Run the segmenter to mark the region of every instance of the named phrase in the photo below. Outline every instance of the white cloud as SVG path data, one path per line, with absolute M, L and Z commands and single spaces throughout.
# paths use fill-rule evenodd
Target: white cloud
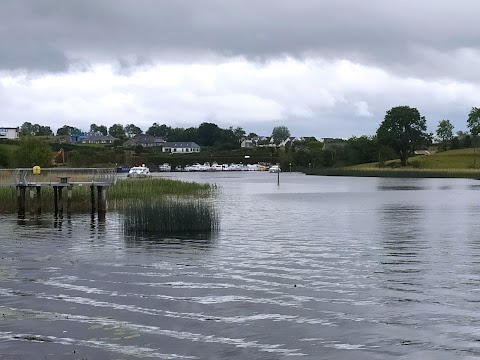
M 57 128 L 67 123 L 87 130 L 91 123 L 107 125 L 133 123 L 145 130 L 155 122 L 176 126 L 197 126 L 204 121 L 212 121 L 223 127 L 242 126 L 248 131 L 268 133 L 274 124 L 288 125 L 293 135 L 336 136 L 347 137 L 352 135 L 373 134 L 387 110 L 393 106 L 408 105 L 416 107 L 426 116 L 433 131 L 439 119 L 454 116 L 451 120 L 458 129 L 464 129 L 462 117 L 480 97 L 480 87 L 472 83 L 446 79 L 432 80 L 410 77 L 404 78 L 379 68 L 345 60 L 329 61 L 319 58 L 295 59 L 287 57 L 260 63 L 251 62 L 243 58 L 224 58 L 214 63 L 208 62 L 179 64 L 157 62 L 151 65 L 143 65 L 132 68 L 127 73 L 118 71 L 118 66 L 106 63 L 96 64 L 84 71 L 37 75 L 0 72 L 0 117 L 5 124 L 18 126 L 27 121 Z

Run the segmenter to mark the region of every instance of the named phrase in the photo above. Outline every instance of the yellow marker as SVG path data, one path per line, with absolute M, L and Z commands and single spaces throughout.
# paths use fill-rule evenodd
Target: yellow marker
M 40 166 L 34 166 L 33 169 L 33 174 L 36 174 L 37 175 L 41 173 L 41 169 Z

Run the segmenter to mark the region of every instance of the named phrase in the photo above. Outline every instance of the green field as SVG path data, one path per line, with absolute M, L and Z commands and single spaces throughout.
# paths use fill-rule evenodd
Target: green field
M 471 148 L 440 152 L 425 156 L 418 156 L 410 158 L 408 162 L 408 166 L 401 168 L 399 159 L 386 162 L 383 166 L 379 166 L 379 163 L 373 163 L 363 164 L 340 168 L 309 169 L 304 172 L 313 175 L 338 176 L 384 177 L 432 178 L 463 178 L 480 179 L 480 148 L 475 149 Z
M 480 169 L 480 148 L 475 149 L 471 148 L 467 149 L 461 149 L 442 152 L 438 152 L 425 156 L 417 156 L 409 158 L 407 169 L 429 169 L 442 170 L 449 169 L 447 170 L 456 169 Z M 379 168 L 378 163 L 370 163 L 368 164 L 364 164 L 352 166 L 347 168 L 356 169 Z M 393 167 L 400 164 L 398 160 L 387 162 L 387 167 Z

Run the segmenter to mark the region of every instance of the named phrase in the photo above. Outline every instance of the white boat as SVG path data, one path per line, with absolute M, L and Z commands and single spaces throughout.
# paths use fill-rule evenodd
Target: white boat
M 269 172 L 272 173 L 277 173 L 281 172 L 280 166 L 278 165 L 273 165 L 269 168 Z
M 165 163 L 159 166 L 159 171 L 164 172 L 170 172 L 171 170 L 171 165 L 167 163 Z
M 127 176 L 128 177 L 147 177 L 151 176 L 150 169 L 143 164 L 142 166 L 135 166 L 131 168 Z
M 198 172 L 211 171 L 212 169 L 212 168 L 208 162 L 202 165 L 198 163 L 191 165 L 185 167 L 185 171 L 194 172 Z

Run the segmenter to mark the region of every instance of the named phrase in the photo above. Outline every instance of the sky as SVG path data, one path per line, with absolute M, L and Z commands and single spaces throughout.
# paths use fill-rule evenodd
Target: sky
M 66 124 L 87 131 L 91 125 L 135 124 L 145 131 L 155 122 L 175 127 L 196 127 L 203 122 L 212 122 L 223 128 L 240 126 L 248 133 L 270 135 L 274 126 L 287 126 L 293 136 L 342 137 L 374 135 L 389 108 L 406 105 L 417 108 L 427 119 L 428 131 L 434 133 L 440 120 L 449 118 L 456 131 L 467 131 L 466 120 L 471 107 L 480 107 L 480 28 L 477 24 L 480 4 L 477 0 L 436 1 L 431 0 L 138 0 L 1 0 L 0 8 L 0 126 L 16 127 L 28 121 L 56 129 Z

